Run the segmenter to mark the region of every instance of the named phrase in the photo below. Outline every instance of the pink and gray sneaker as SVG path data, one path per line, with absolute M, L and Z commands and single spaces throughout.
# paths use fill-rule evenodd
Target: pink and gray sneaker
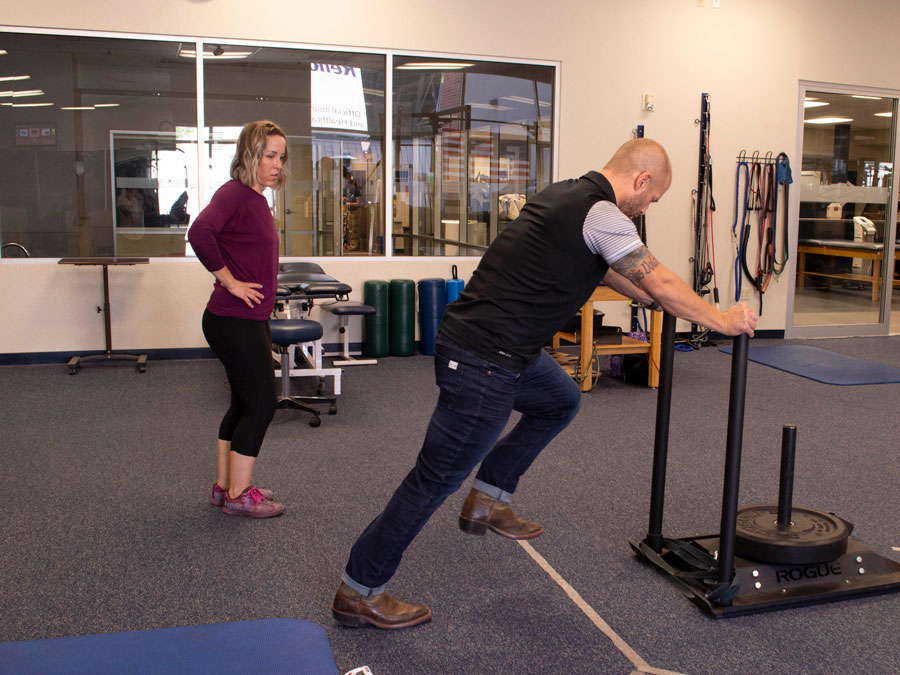
M 227 492 L 224 488 L 220 487 L 218 483 L 214 483 L 210 500 L 212 505 L 219 507 L 223 506 L 225 498 Z M 265 499 L 270 501 L 274 499 L 274 494 L 271 490 L 263 488 L 258 488 L 259 491 Z
M 257 518 L 266 518 L 280 515 L 285 509 L 284 504 L 266 499 L 260 490 L 253 486 L 249 486 L 237 498 L 233 499 L 226 493 L 222 510 L 224 514 L 247 516 Z

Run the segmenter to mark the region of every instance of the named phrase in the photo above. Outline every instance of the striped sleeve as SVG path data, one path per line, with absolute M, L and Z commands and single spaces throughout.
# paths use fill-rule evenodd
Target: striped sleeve
M 592 207 L 586 216 L 583 228 L 583 238 L 590 251 L 601 256 L 606 262 L 611 264 L 640 247 L 643 243 L 637 233 L 634 223 L 611 202 L 607 201 L 598 201 Z

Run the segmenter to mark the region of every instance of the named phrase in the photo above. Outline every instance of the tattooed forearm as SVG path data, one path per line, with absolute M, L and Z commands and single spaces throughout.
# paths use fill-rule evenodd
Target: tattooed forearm
M 636 285 L 640 285 L 640 282 L 654 270 L 660 263 L 646 246 L 642 246 L 617 261 L 612 265 L 613 269 Z

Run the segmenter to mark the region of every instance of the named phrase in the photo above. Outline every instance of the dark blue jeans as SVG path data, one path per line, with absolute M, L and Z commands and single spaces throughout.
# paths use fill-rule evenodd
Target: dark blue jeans
M 360 592 L 372 595 L 379 593 L 395 572 L 407 547 L 443 501 L 458 489 L 480 461 L 475 486 L 494 487 L 492 496 L 507 499 L 515 490 L 520 478 L 547 444 L 571 422 L 580 407 L 581 393 L 577 385 L 545 351 L 522 374 L 503 369 L 461 348 L 440 336 L 435 347 L 434 363 L 436 383 L 440 388 L 439 399 L 415 465 L 397 489 L 382 513 L 370 523 L 352 548 L 343 580 Z M 522 414 L 520 420 L 507 435 L 498 441 L 514 409 Z

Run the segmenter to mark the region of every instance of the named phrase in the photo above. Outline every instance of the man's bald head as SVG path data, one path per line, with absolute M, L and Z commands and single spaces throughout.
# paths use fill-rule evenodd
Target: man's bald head
M 610 172 L 623 175 L 635 175 L 642 172 L 647 172 L 651 174 L 655 182 L 660 180 L 662 185 L 666 185 L 671 177 L 671 165 L 666 151 L 658 142 L 644 138 L 638 138 L 627 142 L 618 149 L 603 169 L 603 173 Z
M 629 141 L 619 148 L 601 172 L 609 181 L 613 188 L 619 208 L 630 217 L 643 214 L 651 203 L 657 201 L 667 190 L 671 183 L 671 164 L 664 148 L 657 142 L 650 139 L 639 138 Z

